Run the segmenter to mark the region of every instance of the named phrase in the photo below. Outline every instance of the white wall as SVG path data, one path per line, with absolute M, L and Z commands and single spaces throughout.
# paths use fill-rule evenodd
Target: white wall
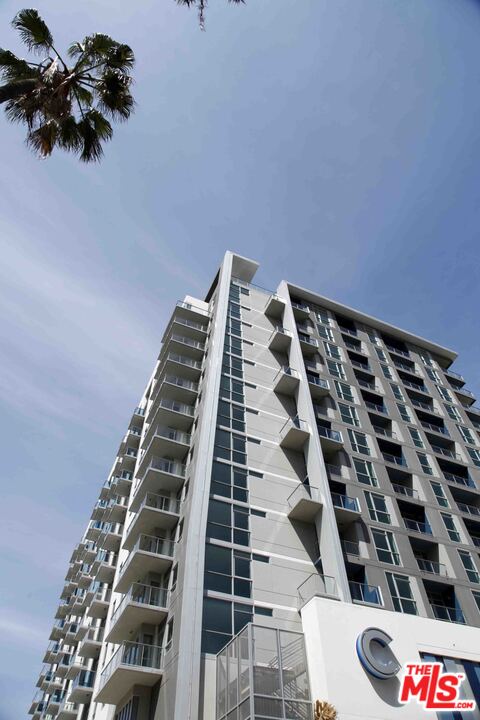
M 335 706 L 339 714 L 339 720 L 403 720 L 436 719 L 435 713 L 425 711 L 415 702 L 404 706 L 398 705 L 397 700 L 400 674 L 392 680 L 378 680 L 370 676 L 361 665 L 356 652 L 356 640 L 359 634 L 368 627 L 379 627 L 393 638 L 390 647 L 402 665 L 409 661 L 418 661 L 420 652 L 467 659 L 480 662 L 480 629 L 393 612 L 321 598 L 312 598 L 301 611 L 311 686 L 313 699 L 327 700 Z M 468 714 L 470 720 L 477 720 L 480 716 L 477 711 Z

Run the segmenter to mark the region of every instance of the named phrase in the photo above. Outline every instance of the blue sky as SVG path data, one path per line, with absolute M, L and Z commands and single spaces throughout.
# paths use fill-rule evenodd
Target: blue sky
M 131 121 L 117 129 L 101 166 L 85 167 L 66 155 L 39 162 L 23 146 L 23 129 L 0 120 L 0 226 L 1 420 L 3 493 L 0 511 L 0 628 L 4 650 L 0 657 L 1 720 L 23 716 L 31 699 L 71 549 L 80 535 L 156 357 L 163 328 L 174 302 L 186 293 L 203 295 L 226 248 L 260 260 L 258 283 L 272 288 L 284 277 L 459 350 L 457 368 L 468 376 L 470 389 L 480 391 L 478 355 L 480 168 L 480 2 L 473 0 L 249 0 L 247 6 L 228 6 L 224 0 L 210 0 L 206 33 L 199 32 L 195 15 L 170 0 L 87 0 L 72 5 L 60 0 L 45 0 L 38 6 L 62 46 L 92 31 L 104 31 L 132 45 L 138 58 L 135 92 L 139 107 Z M 21 5 L 0 0 L 0 47 L 18 47 L 8 23 Z

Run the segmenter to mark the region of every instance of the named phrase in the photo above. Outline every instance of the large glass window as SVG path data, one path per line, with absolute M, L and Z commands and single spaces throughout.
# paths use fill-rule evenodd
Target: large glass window
M 445 388 L 439 385 L 436 386 L 438 392 L 442 398 L 444 400 L 451 403 L 453 401 L 450 391 Z
M 412 419 L 409 411 L 407 407 L 404 403 L 397 403 L 397 407 L 400 415 L 403 420 L 408 423 L 412 422 Z
M 391 388 L 394 395 L 397 400 L 403 401 L 406 399 L 405 398 L 401 389 L 399 385 L 395 383 L 390 383 Z
M 444 489 L 440 483 L 431 481 L 431 486 L 434 493 L 437 501 L 440 506 L 445 507 L 449 507 L 448 499 L 446 497 Z
M 207 544 L 205 558 L 205 589 L 250 598 L 251 594 L 251 554 L 211 544 Z
M 353 461 L 358 481 L 364 484 L 376 487 L 378 484 L 378 480 L 372 462 L 353 458 Z
M 218 457 L 226 460 L 245 465 L 247 463 L 246 448 L 246 437 L 232 433 L 217 428 L 215 439 L 214 454 Z
M 376 347 L 375 348 L 379 361 L 386 363 L 388 362 L 388 359 L 385 353 L 382 348 Z
M 321 325 L 317 325 L 317 331 L 320 336 L 324 339 L 328 341 L 333 342 L 334 338 L 332 330 L 328 327 Z
M 460 423 L 462 419 L 461 416 L 456 407 L 445 403 L 444 402 L 444 406 L 450 418 L 456 421 L 460 421 Z
M 386 576 L 394 607 L 396 611 L 409 614 L 417 615 L 417 608 L 410 585 L 410 580 L 408 576 L 387 572 Z
M 327 358 L 327 365 L 330 375 L 345 380 L 346 378 L 346 374 L 344 368 L 342 364 L 336 361 Z
M 244 388 L 243 383 L 226 376 L 222 374 L 220 386 L 220 396 L 228 400 L 232 400 L 243 405 L 245 401 L 244 394 Z
M 241 432 L 245 432 L 245 408 L 240 406 L 234 405 L 225 401 L 220 400 L 219 402 L 217 418 L 219 424 Z
M 475 438 L 473 433 L 469 428 L 462 425 L 457 425 L 457 427 L 465 443 L 475 445 L 476 443 Z
M 370 517 L 374 521 L 387 524 L 391 524 L 391 518 L 387 508 L 385 496 L 376 493 L 365 492 L 366 499 Z
M 222 371 L 223 373 L 229 375 L 242 379 L 243 377 L 243 361 L 241 358 L 231 355 L 225 352 L 223 356 Z
M 476 449 L 471 448 L 467 448 L 467 450 L 473 463 L 478 467 L 480 467 L 480 451 Z
M 480 584 L 480 578 L 479 573 L 476 567 L 471 554 L 467 551 L 459 550 L 458 552 L 468 578 L 471 583 Z
M 375 528 L 371 528 L 371 530 L 377 555 L 379 561 L 382 562 L 394 565 L 401 565 L 400 558 L 393 533 L 389 531 L 386 531 Z
M 337 394 L 340 398 L 349 402 L 354 402 L 354 399 L 352 387 L 347 383 L 336 380 L 334 382 Z
M 248 502 L 248 494 L 247 471 L 242 468 L 238 468 L 215 461 L 213 463 L 210 493 L 242 502 Z
M 426 367 L 426 372 L 430 379 L 436 383 L 441 383 L 441 378 L 438 372 L 434 369 L 430 367 Z
M 444 513 L 441 513 L 442 518 L 450 539 L 455 542 L 461 542 L 460 534 L 457 529 L 452 515 Z
M 329 357 L 336 360 L 341 360 L 342 356 L 339 348 L 335 345 L 329 342 L 325 341 L 323 342 L 326 354 Z
M 358 427 L 360 426 L 358 415 L 355 407 L 338 403 L 339 408 L 342 421 L 348 424 Z
M 417 456 L 418 458 L 423 472 L 428 475 L 433 475 L 433 470 L 426 454 L 417 452 Z
M 382 370 L 384 377 L 390 380 L 393 380 L 394 378 L 393 374 L 389 366 L 387 365 L 381 364 L 380 366 Z
M 425 447 L 421 436 L 417 428 L 409 427 L 409 431 L 413 442 L 416 447 L 423 448 Z
M 243 507 L 212 499 L 209 501 L 209 507 L 207 525 L 207 533 L 208 537 L 240 545 L 249 546 L 249 509 Z
M 324 325 L 330 325 L 330 319 L 327 312 L 321 309 L 316 311 L 315 315 L 317 320 Z
M 203 605 L 202 642 L 202 652 L 213 653 L 218 653 L 225 644 L 247 624 L 253 620 L 253 607 L 250 605 L 209 597 L 205 597 Z
M 370 455 L 371 453 L 368 443 L 366 435 L 363 433 L 349 429 L 348 428 L 348 433 L 353 452 L 355 452 L 366 455 Z

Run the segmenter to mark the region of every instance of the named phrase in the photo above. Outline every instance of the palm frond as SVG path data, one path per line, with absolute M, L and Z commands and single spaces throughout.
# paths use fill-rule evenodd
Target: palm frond
M 0 74 L 3 79 L 8 80 L 18 80 L 24 78 L 29 78 L 38 76 L 38 69 L 30 66 L 25 60 L 18 58 L 15 54 L 8 50 L 0 49 Z
M 107 70 L 103 75 L 96 88 L 96 94 L 98 99 L 98 103 L 101 110 L 117 120 L 126 120 L 130 116 L 134 106 L 134 101 L 130 91 L 131 79 L 118 71 L 114 70 Z
M 135 63 L 135 57 L 131 48 L 125 44 L 117 44 L 116 46 L 109 54 L 106 63 L 108 67 L 120 70 L 125 73 L 132 69 Z
M 93 93 L 83 85 L 78 82 L 75 86 L 75 94 L 78 99 L 82 105 L 89 107 L 93 104 Z
M 27 138 L 27 144 L 38 154 L 43 158 L 48 157 L 52 152 L 56 143 L 58 135 L 58 124 L 53 120 L 49 120 L 38 128 L 29 132 Z
M 81 136 L 82 146 L 80 159 L 85 162 L 95 162 L 100 160 L 103 155 L 102 143 L 111 139 L 113 132 L 111 125 L 105 117 L 99 112 L 95 110 L 89 110 L 78 124 L 79 131 Z
M 59 125 L 59 130 L 57 142 L 58 146 L 69 151 L 79 152 L 82 147 L 82 136 L 81 131 L 75 117 L 72 115 L 64 119 Z
M 37 80 L 32 78 L 13 80 L 4 85 L 0 86 L 0 104 L 9 101 L 14 100 L 27 93 L 32 91 L 37 85 Z
M 18 31 L 21 39 L 28 49 L 35 52 L 40 52 L 48 50 L 53 46 L 53 38 L 48 27 L 35 9 L 23 9 L 15 17 L 12 22 L 13 27 Z
M 68 56 L 73 58 L 77 57 L 83 53 L 85 49 L 83 45 L 77 41 L 70 45 L 67 51 Z

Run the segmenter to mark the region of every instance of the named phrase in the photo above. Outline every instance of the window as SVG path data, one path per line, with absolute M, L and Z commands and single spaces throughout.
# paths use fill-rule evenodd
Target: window
M 394 383 L 390 383 L 391 388 L 394 395 L 396 399 L 401 401 L 405 401 L 405 398 L 399 385 L 398 385 Z
M 387 508 L 385 497 L 379 494 L 369 492 L 365 492 L 366 499 L 370 517 L 374 521 L 387 524 L 391 524 L 391 518 Z
M 240 545 L 249 546 L 249 509 L 212 499 L 209 501 L 209 508 L 207 522 L 207 536 L 211 538 Z
M 467 448 L 467 450 L 474 464 L 478 467 L 480 467 L 480 451 L 476 449 L 471 448 Z
M 339 408 L 342 421 L 346 423 L 354 426 L 359 428 L 360 422 L 355 407 L 342 404 L 343 403 L 338 403 Z
M 473 596 L 476 604 L 479 611 L 480 613 L 480 592 L 478 592 L 472 591 Z
M 233 603 L 229 601 L 215 598 L 205 597 L 203 603 L 202 640 L 202 652 L 212 653 L 216 653 L 231 639 L 232 635 L 237 634 L 247 624 L 253 620 L 253 609 L 251 605 L 240 603 Z
M 440 383 L 441 379 L 439 373 L 434 369 L 430 367 L 426 367 L 426 371 L 429 378 L 436 383 Z
M 456 407 L 444 403 L 445 410 L 446 410 L 451 419 L 461 422 L 462 420 L 461 416 Z
M 379 345 L 380 341 L 374 330 L 370 329 L 366 329 L 366 332 L 369 338 L 371 343 L 375 345 Z
M 397 407 L 400 415 L 402 419 L 406 422 L 412 422 L 412 419 L 410 415 L 409 411 L 407 407 L 404 403 L 397 403 Z
M 471 555 L 468 551 L 459 550 L 458 552 L 464 568 L 466 572 L 468 578 L 471 583 L 480 584 L 480 578 L 479 573 L 474 563 L 473 559 Z
M 242 502 L 248 502 L 248 495 L 247 472 L 245 469 L 233 467 L 229 465 L 214 461 L 213 463 L 210 489 L 210 493 Z
M 243 405 L 245 401 L 243 383 L 226 376 L 222 374 L 220 386 L 220 396 L 228 400 L 232 400 Z
M 332 344 L 329 342 L 324 341 L 324 346 L 326 354 L 329 357 L 338 360 L 342 360 L 342 356 L 341 355 L 340 350 L 337 346 Z
M 218 457 L 226 460 L 245 465 L 247 461 L 246 450 L 246 438 L 242 436 L 219 429 L 217 429 L 215 436 L 214 454 Z
M 333 342 L 334 338 L 332 330 L 328 327 L 326 327 L 322 325 L 317 325 L 317 331 L 320 336 L 321 337 L 326 340 L 329 341 Z
M 392 532 L 372 528 L 371 530 L 378 559 L 381 562 L 399 566 L 401 563 L 394 536 Z
M 242 379 L 243 377 L 243 362 L 241 358 L 224 353 L 223 357 L 222 372 Z
M 388 361 L 387 357 L 382 348 L 376 347 L 375 349 L 379 360 L 382 362 L 387 363 Z
M 423 448 L 425 447 L 421 436 L 417 428 L 409 427 L 409 431 L 413 442 L 416 447 Z
M 373 464 L 369 461 L 362 460 L 354 458 L 353 457 L 353 461 L 358 481 L 364 484 L 376 487 L 378 486 L 378 481 L 375 472 Z
M 443 488 L 441 484 L 436 482 L 430 482 L 431 486 L 436 498 L 438 504 L 443 507 L 449 507 L 449 503 Z
M 241 432 L 245 432 L 245 408 L 225 402 L 220 399 L 218 408 L 217 419 L 218 424 L 237 430 Z
M 461 425 L 457 425 L 457 427 L 464 441 L 465 442 L 469 444 L 475 445 L 475 438 L 472 431 L 467 427 Z
M 437 385 L 437 390 L 440 395 L 442 399 L 448 402 L 453 402 L 452 397 L 449 391 L 445 388 L 441 386 Z
M 433 475 L 433 470 L 429 462 L 427 455 L 424 453 L 418 453 L 417 451 L 417 455 L 423 472 L 428 475 Z
M 441 513 L 442 518 L 450 539 L 455 542 L 460 542 L 460 535 L 455 525 L 454 519 L 451 514 Z
M 229 335 L 226 335 L 224 342 L 224 352 L 231 353 L 237 355 L 242 355 L 242 342 L 241 338 Z
M 347 383 L 336 380 L 334 382 L 337 394 L 340 398 L 349 402 L 354 402 L 354 399 L 352 387 Z
M 434 367 L 434 365 L 433 361 L 429 355 L 427 353 L 421 352 L 419 355 L 422 361 L 422 362 L 425 366 Z
M 330 319 L 327 312 L 324 310 L 317 310 L 315 314 L 317 320 L 324 325 L 330 325 Z
M 327 359 L 327 366 L 331 375 L 338 378 L 346 380 L 346 374 L 343 366 L 341 363 L 334 361 L 330 359 Z
M 410 585 L 410 580 L 408 576 L 401 575 L 387 572 L 386 575 L 389 588 L 395 610 L 399 612 L 416 615 L 417 613 L 417 608 Z
M 242 597 L 251 597 L 251 557 L 249 553 L 209 544 L 207 543 L 205 557 L 205 589 L 228 594 L 233 594 Z
M 366 455 L 370 455 L 371 453 L 368 444 L 366 435 L 363 433 L 349 429 L 348 428 L 348 433 L 353 452 L 355 452 Z
M 394 377 L 391 370 L 389 366 L 381 364 L 380 366 L 382 370 L 384 377 L 393 381 Z

